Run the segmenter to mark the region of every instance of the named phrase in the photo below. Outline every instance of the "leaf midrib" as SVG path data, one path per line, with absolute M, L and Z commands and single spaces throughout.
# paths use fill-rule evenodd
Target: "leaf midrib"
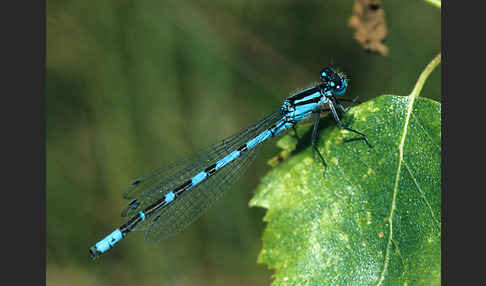
M 402 166 L 405 141 L 412 112 L 415 101 L 419 96 L 427 78 L 430 74 L 439 64 L 441 60 L 441 54 L 439 54 L 429 63 L 419 77 L 415 86 L 411 93 L 407 98 L 409 100 L 407 112 L 398 147 L 399 154 L 398 163 L 393 192 L 393 197 L 389 216 L 387 220 L 389 224 L 389 232 L 383 268 L 378 281 L 376 285 L 378 286 L 383 283 L 390 259 L 390 253 L 393 236 L 393 216 L 396 206 L 396 199 L 398 191 L 398 185 L 400 180 L 401 166 Z
M 416 97 L 412 96 L 408 96 L 407 99 L 409 99 L 404 125 L 402 129 L 400 140 L 398 147 L 399 156 L 393 191 L 393 197 L 391 205 L 390 210 L 389 216 L 387 220 L 389 224 L 389 232 L 385 255 L 384 265 L 378 281 L 376 285 L 379 286 L 383 283 L 388 266 L 390 258 L 390 253 L 393 236 L 393 217 L 396 206 L 396 201 L 400 179 L 401 170 L 403 159 L 405 140 L 407 136 L 410 119 L 412 114 L 413 106 L 415 102 Z

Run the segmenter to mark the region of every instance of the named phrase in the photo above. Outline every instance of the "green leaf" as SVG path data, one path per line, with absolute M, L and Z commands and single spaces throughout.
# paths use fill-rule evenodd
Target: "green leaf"
M 427 2 L 432 5 L 433 5 L 438 8 L 441 8 L 441 0 L 425 0 L 425 2 Z
M 347 140 L 356 138 L 355 134 L 337 128 L 330 118 L 322 120 L 318 145 L 329 166 L 323 178 L 323 166 L 309 144 L 299 146 L 291 134 L 284 137 L 277 143 L 285 148 L 284 156 L 272 162 L 281 162 L 264 177 L 249 205 L 267 208 L 264 220 L 267 224 L 263 237 L 263 248 L 257 260 L 275 270 L 273 285 L 439 285 L 441 266 L 441 109 L 439 102 L 417 97 L 427 76 L 435 66 L 430 69 L 429 65 L 410 96 L 383 95 L 351 109 L 343 118 L 344 124 L 365 133 L 374 147 L 370 148 L 361 140 Z M 298 129 L 299 136 L 310 138 L 311 125 Z

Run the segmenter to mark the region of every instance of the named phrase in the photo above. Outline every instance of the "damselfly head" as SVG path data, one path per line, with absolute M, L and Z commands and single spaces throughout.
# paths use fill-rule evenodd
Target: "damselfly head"
M 347 87 L 347 83 L 346 76 L 341 72 L 337 71 L 332 67 L 326 67 L 321 70 L 320 75 L 321 79 L 327 86 L 331 88 L 332 93 L 335 95 L 341 95 L 345 93 Z

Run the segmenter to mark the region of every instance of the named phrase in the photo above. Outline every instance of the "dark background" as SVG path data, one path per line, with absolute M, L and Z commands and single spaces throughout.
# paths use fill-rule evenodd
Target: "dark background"
M 47 285 L 228 285 L 269 285 L 272 271 L 255 262 L 261 246 L 264 209 L 248 208 L 248 202 L 261 177 L 269 168 L 265 162 L 278 152 L 271 142 L 264 147 L 259 156 L 239 183 L 198 221 L 180 234 L 154 245 L 145 243 L 142 233 L 135 232 L 95 263 L 89 259 L 88 248 L 123 222 L 119 215 L 123 206 L 122 191 L 132 179 L 241 130 L 280 106 L 282 100 L 292 93 L 313 83 L 322 67 L 333 63 L 351 77 L 348 98 L 358 96 L 364 101 L 382 94 L 408 95 L 425 65 L 440 52 L 440 10 L 422 1 L 385 1 L 384 6 L 388 29 L 389 56 L 366 53 L 353 38 L 354 31 L 347 26 L 354 1 L 189 1 L 64 1 L 52 0 L 47 2 L 46 24 L 47 32 L 46 79 L 46 197 Z M 422 95 L 440 101 L 440 71 L 435 71 L 426 83 Z

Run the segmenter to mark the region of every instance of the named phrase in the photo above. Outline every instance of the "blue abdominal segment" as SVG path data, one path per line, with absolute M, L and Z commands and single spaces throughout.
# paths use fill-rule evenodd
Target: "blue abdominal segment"
M 202 171 L 199 173 L 191 179 L 192 185 L 193 187 L 200 183 L 201 182 L 205 179 L 206 179 L 207 175 L 208 174 L 204 171 Z
M 237 150 L 234 151 L 222 159 L 217 162 L 216 165 L 216 171 L 220 169 L 240 156 L 241 152 Z

